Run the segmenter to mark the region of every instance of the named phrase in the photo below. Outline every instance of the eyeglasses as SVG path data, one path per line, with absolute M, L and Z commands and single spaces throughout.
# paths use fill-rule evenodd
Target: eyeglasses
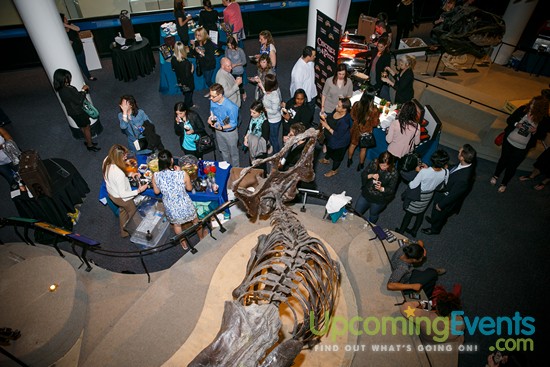
M 221 96 L 221 94 L 219 95 L 214 95 L 210 94 L 209 97 L 209 99 L 213 100 L 216 99 L 216 98 Z

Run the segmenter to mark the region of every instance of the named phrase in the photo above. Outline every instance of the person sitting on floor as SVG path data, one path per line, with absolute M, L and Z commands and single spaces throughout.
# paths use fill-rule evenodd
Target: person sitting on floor
M 439 275 L 442 275 L 447 271 L 442 268 L 437 269 L 431 268 L 427 268 L 423 270 L 415 269 L 415 267 L 420 266 L 425 260 L 427 252 L 421 240 L 416 243 L 412 243 L 406 246 L 399 248 L 394 254 L 391 259 L 391 266 L 393 270 L 387 283 L 387 289 L 393 291 L 403 291 L 407 294 L 423 290 L 428 298 L 430 299 Z

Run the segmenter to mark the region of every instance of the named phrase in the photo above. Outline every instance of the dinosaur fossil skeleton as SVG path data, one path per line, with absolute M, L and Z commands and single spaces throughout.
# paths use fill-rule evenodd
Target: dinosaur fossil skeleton
M 253 219 L 271 214 L 272 231 L 267 235 L 261 235 L 252 251 L 243 281 L 233 292 L 234 301 L 226 301 L 221 328 L 213 342 L 197 355 L 189 366 L 246 366 L 275 367 L 291 366 L 296 357 L 304 347 L 313 347 L 319 340 L 319 336 L 312 333 L 311 327 L 321 331 L 325 326 L 325 313 L 333 314 L 340 284 L 339 264 L 331 258 L 326 247 L 319 239 L 311 237 L 292 211 L 283 203 L 296 197 L 298 181 L 312 181 L 314 177 L 313 166 L 313 154 L 318 132 L 310 128 L 304 133 L 290 139 L 279 153 L 269 158 L 254 161 L 252 166 L 242 171 L 240 178 L 233 185 L 234 193 L 244 204 Z M 272 163 L 272 171 L 266 179 L 259 178 L 259 185 L 253 193 L 239 188 L 239 184 L 250 169 L 267 162 Z M 305 147 L 297 164 L 285 171 L 279 171 L 278 164 L 294 145 L 305 141 Z M 290 311 L 293 326 L 286 335 L 281 331 L 282 325 L 280 317 L 283 308 Z

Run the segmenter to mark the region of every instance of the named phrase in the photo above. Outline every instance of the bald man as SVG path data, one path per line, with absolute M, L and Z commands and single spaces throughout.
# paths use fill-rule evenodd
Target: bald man
M 224 91 L 224 97 L 231 101 L 240 108 L 241 104 L 241 97 L 239 89 L 239 86 L 242 82 L 242 77 L 235 78 L 231 73 L 232 68 L 231 66 L 231 62 L 227 57 L 223 57 L 220 62 L 220 68 L 216 75 L 215 82 L 219 84 L 223 87 Z

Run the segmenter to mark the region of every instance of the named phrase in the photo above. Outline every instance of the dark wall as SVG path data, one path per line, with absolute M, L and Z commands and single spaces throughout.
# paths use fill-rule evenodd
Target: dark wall
M 268 29 L 275 35 L 289 34 L 306 32 L 308 20 L 308 6 L 303 7 L 274 9 L 270 10 L 243 12 L 243 17 L 248 38 L 255 38 L 261 30 Z M 0 58 L 0 70 L 9 70 L 40 65 L 40 60 L 29 37 L 21 37 L 19 38 L 0 38 L 0 50 L 9 50 L 10 57 Z M 399 0 L 374 0 L 370 1 L 352 2 L 349 13 L 347 25 L 348 29 L 356 28 L 358 19 L 361 13 L 375 17 L 379 12 L 385 12 L 389 14 L 390 23 L 394 23 L 395 15 L 395 10 Z M 110 56 L 110 46 L 121 27 L 93 29 L 95 43 L 101 57 Z M 441 5 L 441 0 L 416 0 L 416 9 L 419 20 L 423 22 L 431 22 Z M 158 47 L 160 40 L 159 27 L 163 22 L 153 22 L 144 24 L 138 24 L 134 26 L 136 32 L 149 39 L 153 47 Z M 507 7 L 509 0 L 477 0 L 478 7 L 502 15 Z M 547 1 L 539 1 L 538 9 L 533 16 L 540 18 L 544 13 L 541 5 Z M 530 40 L 535 33 L 529 26 L 523 38 Z M 540 21 L 528 23 L 534 28 L 536 23 L 540 25 Z

